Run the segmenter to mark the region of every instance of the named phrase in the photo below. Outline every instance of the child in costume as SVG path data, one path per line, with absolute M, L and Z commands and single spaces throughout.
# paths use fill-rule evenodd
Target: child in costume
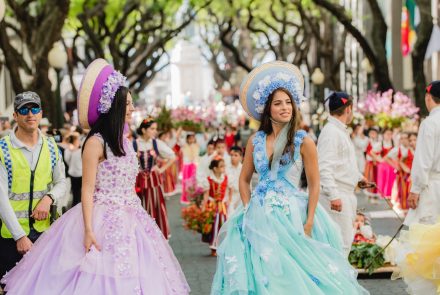
M 360 243 L 375 243 L 375 238 L 371 225 L 370 226 L 370 221 L 365 214 L 359 211 L 358 211 L 356 215 L 356 220 L 355 218 L 354 226 L 355 234 L 353 243 L 355 244 Z
M 183 160 L 182 183 L 182 193 L 180 201 L 183 204 L 189 204 L 188 195 L 188 189 L 192 187 L 195 188 L 196 182 L 196 176 L 197 168 L 199 161 L 199 154 L 200 148 L 196 141 L 195 133 L 188 133 L 186 137 L 186 142 L 182 148 Z
M 229 202 L 228 211 L 228 216 L 232 216 L 232 215 L 240 204 L 241 204 L 241 200 L 239 190 L 239 179 L 242 167 L 242 157 L 243 153 L 241 148 L 237 146 L 233 146 L 230 151 L 231 161 L 230 165 L 226 168 L 226 174 L 228 177 L 229 197 L 228 204 Z
M 383 137 L 380 155 L 379 155 L 378 159 L 377 168 L 377 180 L 376 184 L 380 195 L 384 198 L 391 199 L 392 191 L 394 184 L 396 178 L 395 167 L 386 161 L 385 158 L 390 151 L 394 148 L 393 137 L 393 131 L 390 129 L 385 129 L 383 132 Z
M 147 214 L 135 192 L 135 181 L 138 170 L 138 162 L 136 154 L 131 144 L 124 136 L 124 123 L 129 123 L 134 109 L 132 99 L 128 88 L 124 86 L 126 79 L 103 59 L 97 59 L 89 65 L 81 83 L 78 100 L 80 122 L 83 128 L 91 129 L 83 148 L 83 169 L 82 202 L 63 215 L 40 238 L 29 253 L 1 281 L 7 285 L 5 289 L 10 295 L 14 295 L 109 294 L 123 295 L 128 294 L 189 294 L 189 288 L 181 269 L 170 247 L 152 218 Z
M 377 128 L 373 127 L 374 128 L 370 128 L 368 132 L 369 142 L 365 151 L 366 155 L 366 159 L 365 170 L 364 175 L 368 182 L 373 183 L 377 183 L 378 179 L 378 169 L 377 165 L 380 159 L 380 154 L 382 150 L 382 144 L 378 137 L 379 133 Z M 366 190 L 365 193 L 369 198 L 375 198 L 379 196 L 377 188 L 373 187 Z
M 398 147 L 394 147 L 387 155 L 384 160 L 394 167 L 397 172 L 396 179 L 397 194 L 395 194 L 395 198 L 391 200 L 397 210 L 407 210 L 408 208 L 407 200 L 409 193 L 409 186 L 410 166 L 412 165 L 413 155 L 413 151 L 410 150 L 409 143 L 409 133 L 402 133 L 399 140 L 400 144 Z
M 222 158 L 218 156 L 211 161 L 209 168 L 211 172 L 207 178 L 203 187 L 205 191 L 203 208 L 210 205 L 215 208 L 215 212 L 211 234 L 209 241 L 212 256 L 216 256 L 217 243 L 218 235 L 222 226 L 226 221 L 227 217 L 227 213 L 228 199 L 227 195 L 228 187 L 228 178 L 225 174 L 225 162 Z
M 215 143 L 212 139 L 208 141 L 206 149 L 206 153 L 201 157 L 200 156 L 199 164 L 196 171 L 196 175 L 197 185 L 198 187 L 202 187 L 202 186 L 210 172 L 209 167 L 210 164 L 212 160 L 212 158 L 215 153 Z

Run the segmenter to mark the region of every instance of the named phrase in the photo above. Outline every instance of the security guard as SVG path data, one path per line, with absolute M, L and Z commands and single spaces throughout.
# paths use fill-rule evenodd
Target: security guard
M 66 181 L 64 165 L 56 144 L 54 140 L 43 135 L 38 128 L 42 115 L 40 96 L 33 92 L 25 92 L 15 96 L 14 107 L 14 118 L 18 126 L 7 136 L 0 140 L 0 248 L 0 278 L 12 268 L 31 247 L 38 238 L 50 225 L 50 206 L 59 198 L 65 195 L 66 187 Z

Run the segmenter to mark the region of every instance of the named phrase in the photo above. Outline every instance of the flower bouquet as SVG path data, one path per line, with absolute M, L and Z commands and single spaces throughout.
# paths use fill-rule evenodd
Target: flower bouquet
M 202 188 L 198 186 L 195 177 L 193 178 L 188 180 L 187 183 L 187 187 L 186 189 L 188 194 L 188 198 L 190 201 L 190 202 L 195 204 L 199 207 L 201 206 L 203 199 L 204 192 Z
M 189 206 L 182 209 L 182 217 L 184 221 L 184 226 L 186 229 L 194 231 L 203 235 L 210 235 L 212 231 L 212 227 L 214 222 L 214 218 L 216 211 L 216 205 L 212 202 L 208 202 L 205 206 L 201 207 L 194 203 Z

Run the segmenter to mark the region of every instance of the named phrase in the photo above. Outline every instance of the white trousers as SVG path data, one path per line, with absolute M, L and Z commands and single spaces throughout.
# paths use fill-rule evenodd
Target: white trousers
M 329 214 L 337 225 L 340 227 L 342 235 L 343 241 L 343 250 L 347 257 L 349 255 L 354 237 L 355 233 L 354 228 L 354 223 L 356 215 L 357 207 L 357 199 L 354 192 L 344 192 L 340 191 L 339 195 L 342 202 L 342 208 L 341 212 L 331 210 L 331 204 L 327 197 L 321 195 L 319 201 Z
M 430 175 L 428 186 L 420 193 L 420 196 L 418 206 L 415 210 L 410 209 L 404 223 L 406 225 L 410 225 L 416 223 L 433 224 L 437 222 L 440 217 L 440 175 Z

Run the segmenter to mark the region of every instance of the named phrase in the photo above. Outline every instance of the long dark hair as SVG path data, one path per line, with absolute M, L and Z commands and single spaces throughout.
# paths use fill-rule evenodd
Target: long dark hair
M 84 143 L 83 148 L 84 149 L 85 144 L 90 137 L 97 133 L 101 134 L 104 140 L 104 157 L 107 158 L 106 147 L 108 145 L 114 155 L 118 157 L 126 155 L 123 145 L 123 135 L 125 122 L 127 103 L 127 96 L 129 92 L 129 88 L 122 86 L 124 87 L 119 87 L 115 94 L 115 96 L 110 109 L 108 113 L 102 114 L 99 117 L 97 121 L 92 127 Z
M 271 134 L 273 131 L 270 111 L 274 96 L 277 91 L 281 91 L 287 94 L 291 100 L 292 108 L 292 117 L 290 121 L 290 128 L 287 134 L 287 142 L 283 152 L 283 154 L 287 152 L 291 154 L 291 157 L 293 157 L 294 149 L 294 140 L 296 132 L 299 129 L 301 121 L 299 110 L 294 102 L 293 97 L 287 89 L 283 88 L 278 88 L 269 95 L 268 100 L 264 108 L 263 113 L 261 117 L 261 124 L 258 131 L 263 131 L 267 135 Z M 270 162 L 271 165 L 273 155 L 271 155 Z

